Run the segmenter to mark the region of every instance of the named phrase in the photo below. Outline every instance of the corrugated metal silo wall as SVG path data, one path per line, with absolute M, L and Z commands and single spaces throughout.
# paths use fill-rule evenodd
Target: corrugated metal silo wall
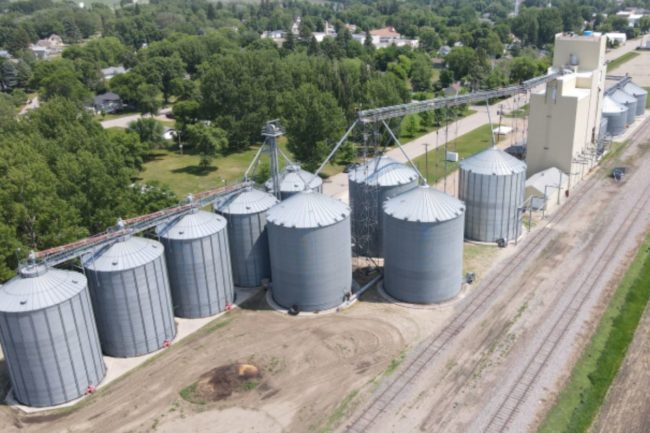
M 460 290 L 462 281 L 464 220 L 463 215 L 448 221 L 437 223 L 422 223 L 398 219 L 384 214 L 384 288 L 393 298 L 412 303 L 438 303 L 455 297 Z
M 180 240 L 161 237 L 161 241 L 165 247 L 165 254 L 169 275 L 170 285 L 175 315 L 179 317 L 192 318 L 206 317 L 214 315 L 225 310 L 227 304 L 231 304 L 234 299 L 234 291 L 227 231 L 225 227 L 218 232 L 200 239 Z
M 297 305 L 301 311 L 319 311 L 338 306 L 343 302 L 345 294 L 351 291 L 352 277 L 350 219 L 348 217 L 332 225 L 319 228 L 296 229 L 279 226 L 271 223 L 267 225 L 269 240 L 273 286 L 272 291 L 274 300 L 280 305 L 287 308 Z
M 608 125 L 608 121 L 609 123 L 608 117 L 602 115 L 601 119 L 599 131 L 599 138 L 603 138 L 607 135 Z
M 266 211 L 249 214 L 223 214 L 228 221 L 227 225 L 231 256 L 234 284 L 240 287 L 259 287 L 262 279 L 270 278 L 271 274 L 267 231 L 266 226 Z
M 61 304 L 41 310 L 22 313 L 4 313 L 0 315 L 0 335 L 16 400 L 25 405 L 36 407 L 44 407 L 58 405 L 81 397 L 89 385 L 97 386 L 105 376 L 106 368 L 103 360 L 89 295 L 86 289 Z
M 628 124 L 632 124 L 635 120 L 637 107 L 637 102 L 635 97 L 631 96 L 634 100 L 634 102 L 631 102 L 625 106 L 628 106 L 627 119 Z
M 635 96 L 637 100 L 636 115 L 636 116 L 640 116 L 644 114 L 646 108 L 647 102 L 647 93 L 643 93 L 645 94 L 639 94 Z
M 108 272 L 96 272 L 88 268 L 86 270 L 102 348 L 105 354 L 116 357 L 127 357 L 143 355 L 162 348 L 166 340 L 172 340 L 176 334 L 176 327 L 173 316 L 171 296 L 166 265 L 162 254 L 146 265 L 122 271 Z
M 495 242 L 501 238 L 513 241 L 521 232 L 521 214 L 518 209 L 523 205 L 525 190 L 525 171 L 506 176 L 486 175 L 460 169 L 459 190 L 459 199 L 465 202 L 466 206 L 465 217 L 465 237 L 472 240 L 486 242 Z
M 349 182 L 349 200 L 351 211 L 353 236 L 356 241 L 367 238 L 366 242 L 362 242 L 355 246 L 355 253 L 361 256 L 376 257 L 383 257 L 383 203 L 387 200 L 410 190 L 417 186 L 419 180 L 415 179 L 407 184 L 379 187 L 357 182 Z
M 607 128 L 609 135 L 616 136 L 621 134 L 625 131 L 625 127 L 627 120 L 627 116 L 625 112 L 616 113 L 611 115 L 607 115 L 608 123 Z

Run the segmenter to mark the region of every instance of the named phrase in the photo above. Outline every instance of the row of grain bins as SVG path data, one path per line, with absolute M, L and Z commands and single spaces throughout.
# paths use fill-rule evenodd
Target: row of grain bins
M 627 126 L 633 123 L 635 118 L 644 114 L 647 101 L 647 91 L 630 81 L 629 81 L 607 92 L 603 102 L 603 109 L 602 113 L 604 121 L 601 125 L 601 131 L 605 130 L 607 135 L 614 136 L 620 135 L 624 133 Z
M 225 310 L 234 300 L 234 286 L 253 287 L 272 277 L 272 297 L 280 306 L 301 311 L 319 311 L 339 306 L 352 292 L 352 241 L 351 214 L 359 210 L 305 187 L 280 202 L 270 193 L 248 187 L 215 203 L 216 213 L 192 210 L 156 228 L 160 242 L 128 234 L 81 259 L 85 274 L 61 270 L 34 263 L 23 267 L 19 275 L 0 288 L 0 334 L 16 401 L 35 407 L 52 406 L 78 398 L 101 382 L 107 371 L 101 354 L 117 357 L 132 357 L 152 352 L 168 345 L 177 333 L 174 317 L 207 317 Z M 476 237 L 489 242 L 513 236 L 512 224 L 519 224 L 516 213 L 520 167 L 504 152 L 498 169 L 478 170 L 475 163 L 486 160 L 482 153 L 461 163 L 461 175 L 471 180 L 462 187 L 465 203 L 427 186 L 417 186 L 417 172 L 388 158 L 379 158 L 351 175 L 355 190 L 353 201 L 377 218 L 370 237 L 374 249 L 384 256 L 385 292 L 402 301 L 434 304 L 454 297 L 461 290 L 463 238 L 475 235 L 466 229 L 469 224 L 487 228 L 476 231 Z M 297 179 L 312 182 L 308 173 Z

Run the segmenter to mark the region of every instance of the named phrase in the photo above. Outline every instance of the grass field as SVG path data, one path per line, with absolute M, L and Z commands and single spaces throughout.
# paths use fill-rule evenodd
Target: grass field
M 633 51 L 625 54 L 615 59 L 608 63 L 607 68 L 607 72 L 610 72 L 619 67 L 623 64 L 627 62 L 640 55 L 639 53 Z
M 650 109 L 650 98 L 647 98 L 646 103 L 646 109 Z M 645 87 L 645 89 L 650 95 L 650 87 Z
M 619 285 L 590 342 L 572 371 L 570 379 L 539 429 L 538 433 L 580 433 L 587 432 L 600 409 L 608 390 L 618 371 L 625 357 L 627 350 L 650 297 L 650 235 L 642 245 L 636 257 Z
M 488 123 L 475 129 L 449 142 L 447 146 L 448 150 L 459 153 L 459 159 L 461 160 L 477 153 L 491 146 L 491 128 Z M 430 184 L 433 184 L 442 178 L 445 174 L 445 156 L 444 145 L 428 152 L 428 164 L 429 170 L 426 176 Z M 425 170 L 425 161 L 426 155 L 422 155 L 413 160 L 420 171 L 424 174 Z M 450 173 L 454 171 L 458 168 L 458 163 L 452 162 L 447 162 L 447 172 Z

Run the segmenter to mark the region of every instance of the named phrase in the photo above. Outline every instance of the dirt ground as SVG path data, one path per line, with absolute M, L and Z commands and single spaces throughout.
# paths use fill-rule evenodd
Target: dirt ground
M 4 433 L 17 432 L 179 432 L 303 432 L 326 431 L 337 423 L 348 408 L 340 404 L 348 397 L 372 389 L 385 373 L 393 371 L 407 349 L 443 325 L 456 306 L 455 302 L 427 308 L 410 308 L 389 303 L 372 288 L 352 307 L 331 315 L 290 317 L 270 310 L 261 293 L 242 306 L 183 340 L 173 344 L 171 348 L 73 407 L 56 411 L 27 415 L 6 406 L 0 406 L 0 431 Z M 232 392 L 219 398 L 206 398 L 204 393 L 192 396 L 192 384 L 199 390 L 219 367 L 231 368 L 236 363 L 250 363 L 260 368 L 260 377 L 242 382 L 228 382 Z M 476 272 L 479 281 L 495 260 L 506 260 L 512 250 L 467 244 L 466 269 Z M 0 391 L 7 379 L 4 362 L 0 359 Z M 475 284 L 464 288 L 462 297 L 476 288 Z
M 604 404 L 598 417 L 591 430 L 592 433 L 645 433 L 650 432 L 650 385 L 650 308 L 646 308 L 643 318 L 638 327 L 625 359 L 609 391 Z
M 624 63 L 613 71 L 612 74 L 617 75 L 623 75 L 628 74 L 632 76 L 635 83 L 642 87 L 650 87 L 650 51 L 644 50 L 636 50 L 640 55 Z

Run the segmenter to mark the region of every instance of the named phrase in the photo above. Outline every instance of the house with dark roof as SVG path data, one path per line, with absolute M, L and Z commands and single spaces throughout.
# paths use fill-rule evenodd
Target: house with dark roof
M 100 113 L 109 113 L 107 114 L 118 112 L 124 108 L 124 104 L 121 98 L 118 94 L 111 92 L 107 92 L 99 95 L 96 95 L 93 101 L 93 107 L 96 112 Z

